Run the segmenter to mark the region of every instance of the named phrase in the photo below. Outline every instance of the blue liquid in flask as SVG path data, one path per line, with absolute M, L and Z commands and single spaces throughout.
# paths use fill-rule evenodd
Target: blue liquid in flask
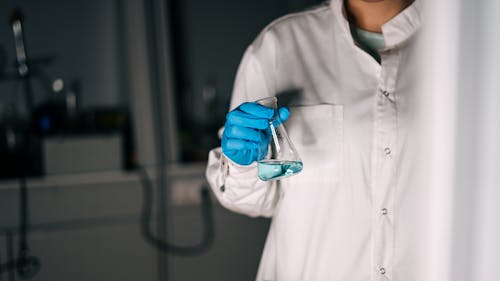
M 298 173 L 303 169 L 303 165 L 301 161 L 293 161 L 271 160 L 262 160 L 258 162 L 258 175 L 260 179 L 264 181 L 275 180 L 281 178 L 287 177 Z

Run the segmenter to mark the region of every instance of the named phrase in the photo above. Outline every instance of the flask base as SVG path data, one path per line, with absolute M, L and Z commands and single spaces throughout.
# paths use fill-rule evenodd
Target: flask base
M 261 180 L 266 181 L 276 180 L 294 175 L 301 171 L 303 167 L 303 163 L 300 161 L 278 160 L 262 160 L 258 162 L 258 175 Z

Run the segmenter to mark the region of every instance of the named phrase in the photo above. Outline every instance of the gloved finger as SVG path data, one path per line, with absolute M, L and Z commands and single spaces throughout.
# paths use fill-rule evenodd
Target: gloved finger
M 258 147 L 257 143 L 249 141 L 238 139 L 226 138 L 224 147 L 228 150 L 254 150 Z
M 248 102 L 240 105 L 239 108 L 242 111 L 256 117 L 260 118 L 269 119 L 273 117 L 274 113 L 274 109 L 267 107 L 266 107 L 255 102 Z
M 227 137 L 229 138 L 246 140 L 260 143 L 264 141 L 265 140 L 265 136 L 263 131 L 239 126 L 231 126 L 231 125 L 226 128 L 224 132 Z
M 290 112 L 288 108 L 286 107 L 282 107 L 278 109 L 279 115 L 279 119 L 280 123 L 284 123 L 289 117 L 290 116 Z
M 283 123 L 289 118 L 290 114 L 290 112 L 288 108 L 286 107 L 280 107 L 278 111 L 279 116 L 280 117 L 273 121 L 274 128 L 275 127 L 276 127 Z
M 226 150 L 222 152 L 233 161 L 241 165 L 248 165 L 250 164 L 256 160 L 256 154 L 255 150 Z
M 267 118 L 258 118 L 254 116 L 239 110 L 233 110 L 226 115 L 226 119 L 227 123 L 231 125 L 244 127 L 256 129 L 263 130 L 267 128 L 269 122 Z

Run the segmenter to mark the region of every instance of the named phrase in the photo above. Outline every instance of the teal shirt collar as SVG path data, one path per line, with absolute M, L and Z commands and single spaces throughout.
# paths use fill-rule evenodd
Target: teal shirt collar
M 354 40 L 359 46 L 361 48 L 369 54 L 380 63 L 380 57 L 379 50 L 385 48 L 385 41 L 384 37 L 382 33 L 371 32 L 369 31 L 363 30 L 352 25 L 350 29 Z

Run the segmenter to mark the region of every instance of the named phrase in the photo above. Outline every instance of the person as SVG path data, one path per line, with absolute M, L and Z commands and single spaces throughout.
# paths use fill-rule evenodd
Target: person
M 412 160 L 405 148 L 407 144 L 413 87 L 416 82 L 412 66 L 416 60 L 412 54 L 416 48 L 416 40 L 421 21 L 420 15 L 421 1 L 389 0 L 332 0 L 315 8 L 283 17 L 269 24 L 246 50 L 236 76 L 230 108 L 222 136 L 222 147 L 210 151 L 206 174 L 207 180 L 220 203 L 230 210 L 253 217 L 273 217 L 263 252 L 256 279 L 260 281 L 320 281 L 417 280 L 414 274 L 417 269 L 410 253 L 415 229 L 413 215 L 418 206 L 407 176 L 411 170 Z M 273 111 L 254 102 L 259 99 L 274 96 L 287 101 L 287 107 L 279 108 L 279 116 L 303 161 L 303 171 L 297 175 L 276 181 L 262 181 L 257 176 L 257 163 L 263 156 L 258 153 L 260 146 L 268 144 L 269 138 L 265 126 Z

